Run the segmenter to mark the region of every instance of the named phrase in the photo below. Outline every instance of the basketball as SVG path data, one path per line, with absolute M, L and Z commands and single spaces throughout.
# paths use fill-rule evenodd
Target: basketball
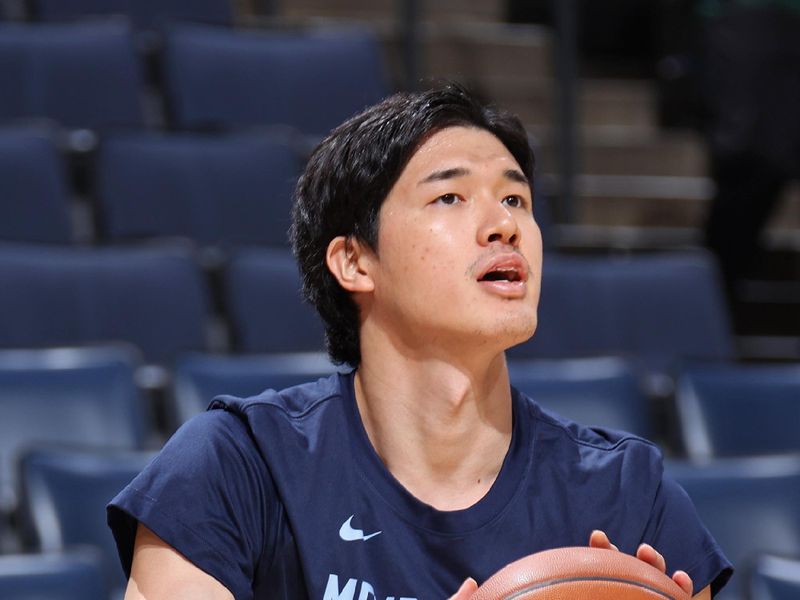
M 539 552 L 520 559 L 504 567 L 484 582 L 472 596 L 473 600 L 686 600 L 690 597 L 669 577 L 654 567 L 633 556 L 613 550 L 585 547 L 565 547 Z

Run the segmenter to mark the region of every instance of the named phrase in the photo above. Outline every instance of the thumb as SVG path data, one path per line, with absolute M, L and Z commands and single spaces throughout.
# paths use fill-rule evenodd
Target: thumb
M 466 600 L 476 591 L 478 587 L 477 583 L 474 579 L 470 577 L 464 581 L 459 589 L 449 600 Z

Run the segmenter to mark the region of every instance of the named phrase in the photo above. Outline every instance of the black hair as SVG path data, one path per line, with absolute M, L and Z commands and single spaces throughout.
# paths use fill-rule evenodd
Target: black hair
M 529 181 L 533 182 L 534 156 L 525 131 L 518 118 L 506 112 L 481 103 L 461 86 L 452 84 L 423 92 L 395 94 L 348 120 L 331 132 L 313 151 L 295 189 L 290 236 L 293 250 L 299 264 L 305 298 L 317 309 L 325 324 L 327 349 L 332 361 L 357 367 L 360 363 L 359 322 L 358 307 L 348 292 L 342 288 L 327 267 L 326 254 L 330 241 L 339 236 L 355 239 L 378 253 L 377 245 L 380 208 L 411 157 L 430 136 L 447 127 L 462 126 L 484 129 L 497 137 L 514 157 Z

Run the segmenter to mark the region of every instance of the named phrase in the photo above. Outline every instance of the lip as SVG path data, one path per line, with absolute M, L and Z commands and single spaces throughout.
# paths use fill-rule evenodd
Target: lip
M 483 289 L 490 293 L 506 298 L 521 298 L 525 296 L 529 274 L 529 266 L 522 256 L 517 253 L 504 253 L 492 255 L 481 261 L 476 265 L 476 279 Z M 482 278 L 489 272 L 504 269 L 514 269 L 520 278 L 516 281 L 498 280 L 483 280 Z

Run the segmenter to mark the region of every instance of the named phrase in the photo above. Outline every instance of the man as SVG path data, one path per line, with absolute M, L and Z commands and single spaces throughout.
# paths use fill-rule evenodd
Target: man
M 612 546 L 606 534 L 621 548 L 661 568 L 681 569 L 672 577 L 685 589 L 705 599 L 729 577 L 730 566 L 699 521 L 681 489 L 662 477 L 661 456 L 652 444 L 629 435 L 590 430 L 550 414 L 511 389 L 503 350 L 530 337 L 536 326 L 542 258 L 540 233 L 533 216 L 533 155 L 518 119 L 480 105 L 462 89 L 451 87 L 430 92 L 394 96 L 338 127 L 314 152 L 297 187 L 291 236 L 303 277 L 305 294 L 324 318 L 330 357 L 354 367 L 354 373 L 248 399 L 217 398 L 209 411 L 185 424 L 144 472 L 110 504 L 109 515 L 130 580 L 126 599 L 260 599 L 264 598 L 379 599 L 468 597 L 477 584 L 507 563 L 537 550 L 572 545 Z

